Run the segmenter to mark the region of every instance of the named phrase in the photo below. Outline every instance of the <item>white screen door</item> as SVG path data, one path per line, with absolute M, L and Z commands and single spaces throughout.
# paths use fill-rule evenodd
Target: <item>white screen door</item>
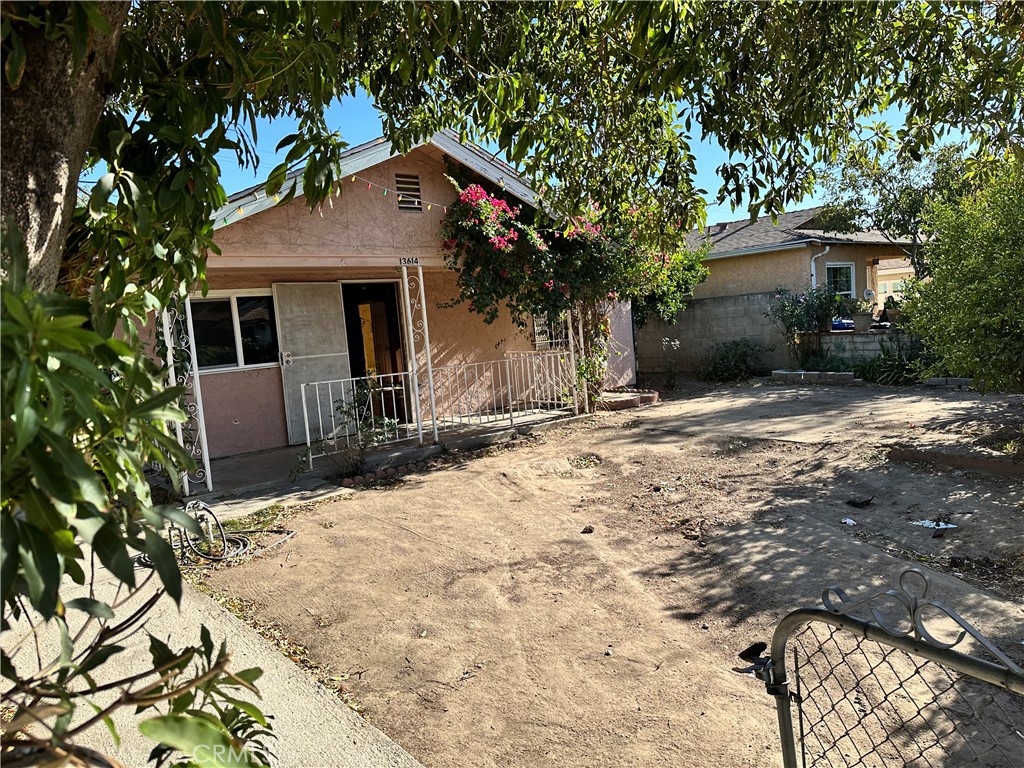
M 306 443 L 306 428 L 302 399 L 302 384 L 350 378 L 350 367 L 343 302 L 340 282 L 325 283 L 274 283 L 273 288 L 275 303 L 289 444 Z M 309 395 L 307 405 L 310 416 L 310 439 L 321 439 L 317 408 L 329 420 L 329 410 L 335 406 L 325 392 L 319 399 Z

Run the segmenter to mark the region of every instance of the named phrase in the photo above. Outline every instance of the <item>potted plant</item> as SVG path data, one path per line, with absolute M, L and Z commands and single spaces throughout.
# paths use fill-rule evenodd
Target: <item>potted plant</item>
M 848 297 L 845 301 L 845 310 L 847 314 L 854 322 L 854 330 L 859 333 L 869 331 L 873 320 L 873 314 L 874 306 L 872 302 Z
M 883 311 L 883 320 L 887 320 L 891 324 L 897 324 L 902 316 L 902 302 L 896 299 L 895 296 L 889 295 L 885 301 Z

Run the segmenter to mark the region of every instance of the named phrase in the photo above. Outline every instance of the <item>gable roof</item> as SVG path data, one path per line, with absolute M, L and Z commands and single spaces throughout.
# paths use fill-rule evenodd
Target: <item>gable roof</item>
M 502 187 L 517 198 L 530 205 L 537 205 L 537 196 L 531 188 L 525 184 L 512 167 L 474 144 L 460 142 L 456 133 L 450 130 L 442 130 L 411 148 L 431 145 L 489 181 Z M 280 196 L 267 196 L 264 184 L 258 184 L 231 195 L 226 205 L 214 213 L 215 230 L 232 224 L 275 206 Z M 339 177 L 357 173 L 386 161 L 398 155 L 390 141 L 379 138 L 346 150 L 341 156 Z M 287 175 L 282 189 L 287 190 L 294 184 L 296 197 L 303 196 L 302 169 L 297 169 Z M 225 220 L 230 215 L 230 221 Z
M 881 232 L 873 230 L 851 233 L 830 232 L 812 227 L 814 217 L 822 210 L 823 205 L 781 214 L 774 223 L 770 217 L 763 217 L 752 223 L 747 219 L 710 225 L 705 232 L 693 232 L 686 238 L 692 246 L 698 246 L 710 239 L 712 247 L 706 259 L 716 259 L 742 255 L 792 249 L 814 244 L 902 245 L 910 241 L 887 239 Z

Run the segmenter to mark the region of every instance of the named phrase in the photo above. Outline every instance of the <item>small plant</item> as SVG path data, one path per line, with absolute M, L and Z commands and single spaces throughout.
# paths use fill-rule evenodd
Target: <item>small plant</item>
M 872 314 L 875 306 L 872 302 L 851 297 L 837 297 L 840 310 L 838 316 L 847 317 L 852 317 L 855 315 Z
M 336 412 L 341 416 L 347 430 L 348 444 L 332 457 L 344 476 L 360 474 L 365 466 L 366 450 L 370 447 L 381 444 L 399 435 L 399 423 L 397 419 L 385 415 L 376 403 L 380 403 L 379 394 L 383 390 L 377 379 L 371 376 L 358 382 L 354 387 L 351 396 L 339 398 L 334 404 Z M 343 439 L 339 436 L 333 439 L 339 442 Z M 329 455 L 334 452 L 323 451 Z
M 772 348 L 752 342 L 745 338 L 738 339 L 715 344 L 709 354 L 695 372 L 696 377 L 702 381 L 723 382 L 743 381 L 755 376 L 767 374 L 768 370 L 761 357 Z
M 822 352 L 807 356 L 801 367 L 805 370 L 809 371 L 828 372 L 843 372 L 852 370 L 852 364 L 848 361 L 832 352 L 829 348 Z
M 839 297 L 826 286 L 809 288 L 801 293 L 794 293 L 785 288 L 778 288 L 765 315 L 782 330 L 792 359 L 805 368 L 804 361 L 808 356 L 822 353 L 820 339 L 816 336 L 808 338 L 808 334 L 830 332 L 832 319 L 843 314 L 843 297 Z

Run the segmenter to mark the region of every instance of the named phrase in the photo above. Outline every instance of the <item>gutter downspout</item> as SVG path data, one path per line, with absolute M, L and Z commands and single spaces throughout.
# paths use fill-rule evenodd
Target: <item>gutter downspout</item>
M 817 287 L 815 263 L 816 259 L 829 253 L 830 251 L 830 246 L 826 246 L 823 250 L 811 256 L 810 261 L 810 277 L 811 287 Z

